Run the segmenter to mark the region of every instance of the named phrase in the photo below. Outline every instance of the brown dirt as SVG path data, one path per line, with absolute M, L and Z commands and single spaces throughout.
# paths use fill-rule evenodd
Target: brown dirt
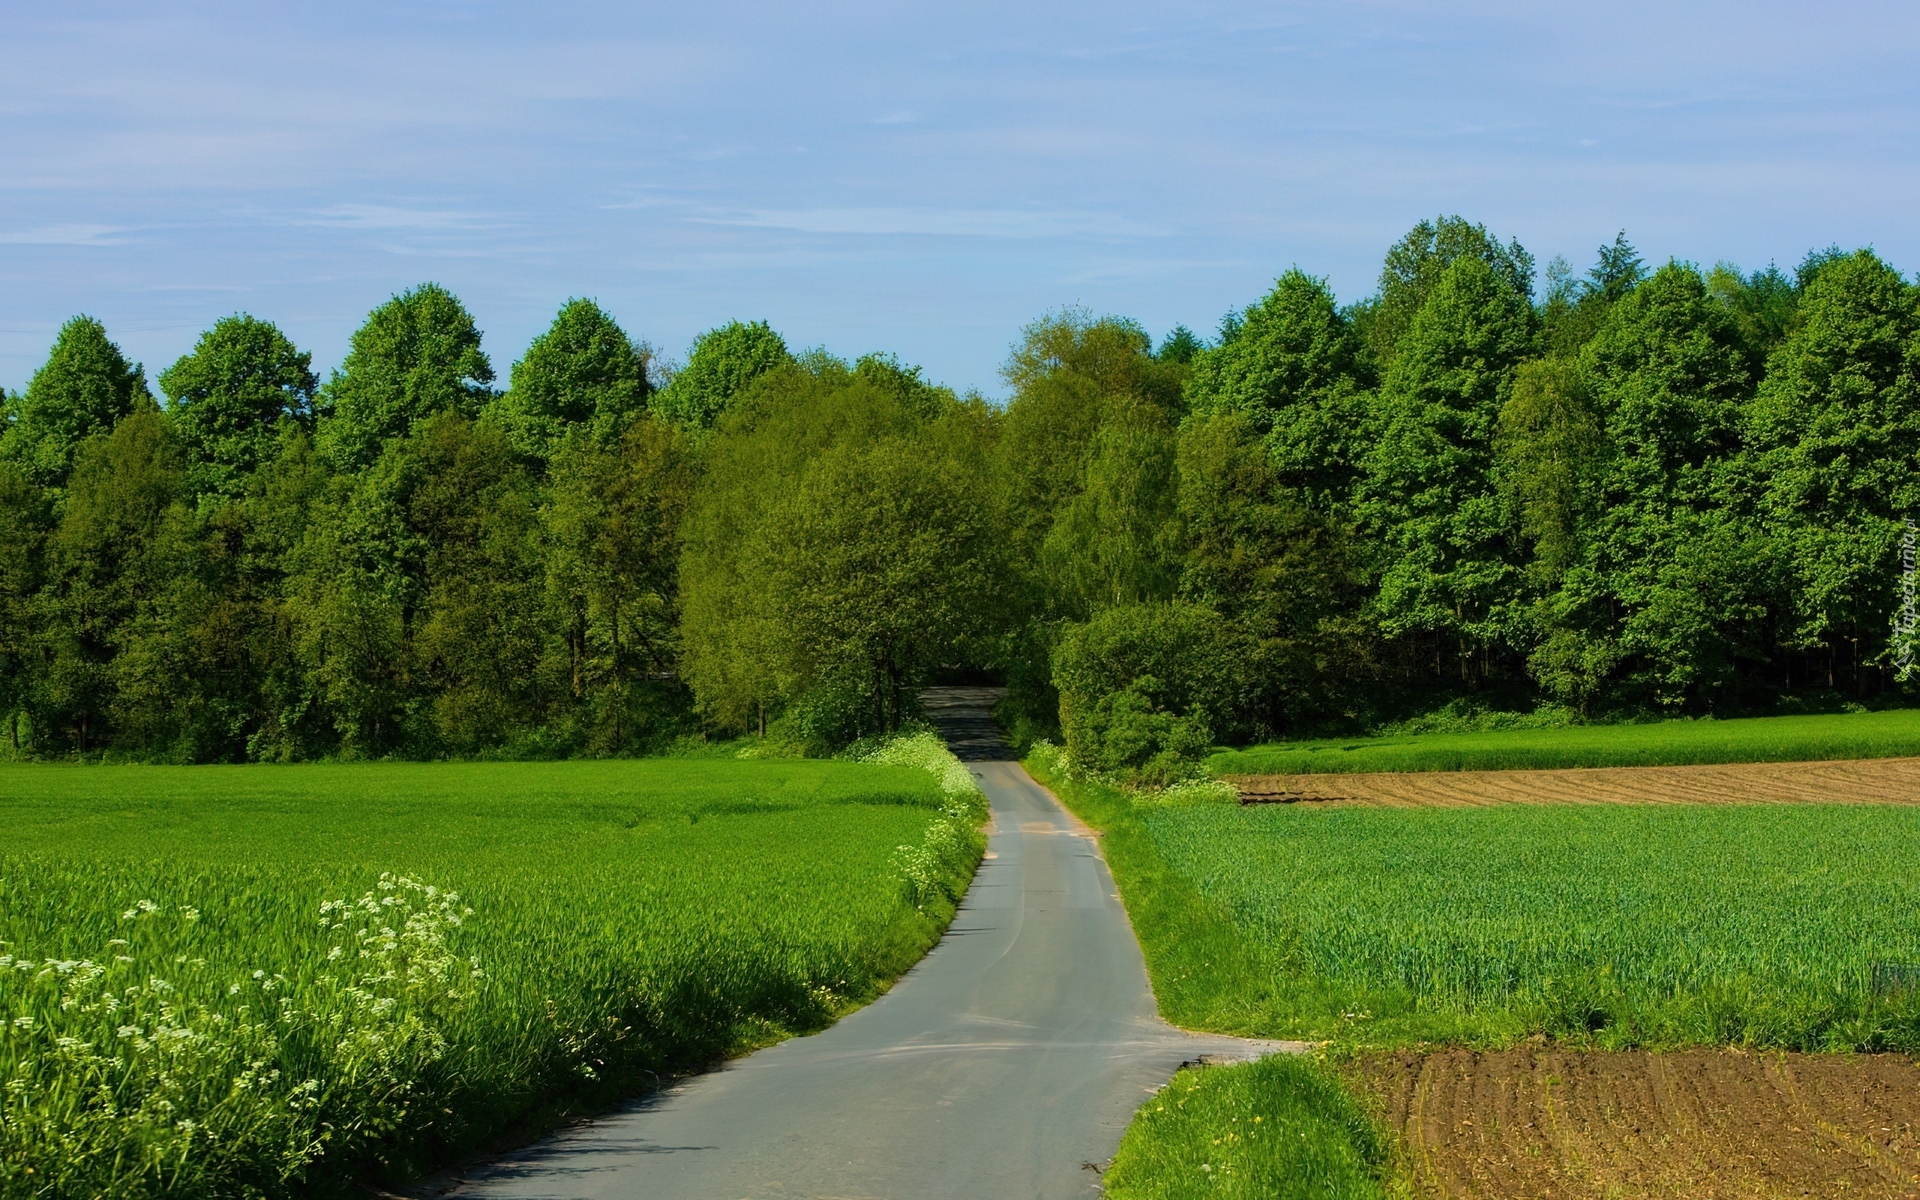
M 1513 803 L 1920 803 L 1920 757 L 1815 762 L 1539 770 L 1228 776 L 1246 803 L 1336 802 L 1344 805 L 1392 807 L 1467 806 Z
M 1920 1064 L 1900 1055 L 1826 1056 L 1703 1050 L 1668 1053 L 1574 1051 L 1541 1047 L 1492 1052 L 1452 1049 L 1427 1054 L 1401 1053 L 1362 1060 L 1348 1069 L 1355 1084 L 1378 1100 L 1388 1121 L 1401 1132 L 1417 1195 L 1461 1200 L 1646 1197 L 1728 1198 L 1823 1197 L 1920 1198 Z

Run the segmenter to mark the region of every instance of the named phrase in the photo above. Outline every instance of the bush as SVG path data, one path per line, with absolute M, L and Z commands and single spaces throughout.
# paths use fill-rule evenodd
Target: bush
M 1238 733 L 1245 684 L 1239 666 L 1247 657 L 1243 638 L 1212 609 L 1183 603 L 1116 606 L 1069 630 L 1053 654 L 1054 679 L 1059 688 L 1061 725 L 1068 752 L 1078 765 L 1131 782 L 1164 783 L 1196 773 L 1200 761 L 1217 736 Z

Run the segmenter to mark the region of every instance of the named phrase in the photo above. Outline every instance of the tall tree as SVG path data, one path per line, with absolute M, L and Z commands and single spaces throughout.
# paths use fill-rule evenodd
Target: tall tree
M 123 416 L 154 404 L 140 366 L 129 362 L 98 320 L 85 315 L 73 317 L 61 328 L 46 362 L 33 375 L 24 394 L 11 407 L 11 420 L 0 441 L 0 457 L 17 463 L 35 484 L 56 489 L 63 489 L 81 445 L 92 436 L 110 431 Z
M 32 607 L 40 586 L 43 555 L 48 529 L 47 496 L 13 463 L 0 462 L 0 721 L 5 721 L 9 748 L 16 753 L 21 749 L 20 717 L 28 703 L 36 658 L 37 623 Z
M 296 348 L 274 324 L 241 314 L 221 319 L 201 337 L 194 350 L 159 375 L 159 384 L 171 400 L 170 419 L 187 457 L 187 486 L 192 495 L 232 500 L 243 494 L 251 475 L 274 455 L 284 424 L 309 427 L 317 381 L 311 369 L 311 355 Z
M 1233 337 L 1196 355 L 1185 386 L 1186 403 L 1194 414 L 1239 411 L 1264 439 L 1283 484 L 1299 490 L 1304 500 L 1326 511 L 1346 499 L 1362 449 L 1363 393 L 1374 381 L 1361 343 L 1324 282 L 1296 269 L 1284 274 L 1261 302 L 1246 309 L 1235 324 Z
M 1825 648 L 1830 680 L 1843 684 L 1835 665 L 1854 670 L 1885 655 L 1894 604 L 1902 523 L 1920 508 L 1920 366 L 1912 355 L 1920 325 L 1920 293 L 1868 249 L 1823 265 L 1801 295 L 1794 329 L 1771 359 L 1767 374 L 1745 416 L 1764 486 L 1762 517 L 1794 573 L 1795 642 Z
M 1503 245 L 1482 226 L 1455 215 L 1419 221 L 1387 254 L 1379 280 L 1379 291 L 1373 300 L 1356 308 L 1355 314 L 1362 335 L 1383 368 L 1396 356 L 1398 343 L 1440 279 L 1455 260 L 1463 256 L 1479 259 L 1504 283 L 1523 298 L 1531 299 L 1535 267 L 1533 257 L 1514 239 Z
M 1478 255 L 1461 255 L 1442 273 L 1408 329 L 1381 390 L 1381 435 L 1368 454 L 1358 490 L 1358 517 L 1374 543 L 1378 619 L 1386 636 L 1428 638 L 1437 664 L 1443 649 L 1452 650 L 1463 681 L 1478 679 L 1489 653 L 1510 641 L 1516 621 L 1517 565 L 1511 510 L 1491 479 L 1498 416 L 1508 398 L 1513 368 L 1533 349 L 1534 313 L 1524 294 Z
M 493 370 L 481 347 L 481 336 L 470 314 L 452 294 L 438 284 L 426 283 L 399 295 L 374 310 L 352 337 L 348 354 L 320 395 L 317 445 L 345 470 L 361 470 L 377 459 L 386 440 L 406 436 L 416 422 L 446 411 L 474 418 L 492 395 Z
M 143 411 L 125 416 L 108 436 L 88 440 L 76 458 L 60 523 L 50 542 L 47 583 L 40 595 L 46 641 L 35 715 L 36 739 L 44 732 L 49 748 L 65 746 L 87 753 L 114 741 L 116 716 L 124 716 L 120 683 L 143 664 L 117 661 L 177 571 L 188 517 L 180 501 L 183 485 L 181 456 L 159 411 Z
M 704 711 L 719 725 L 739 728 L 756 724 L 763 706 L 809 713 L 813 737 L 828 741 L 896 726 L 916 678 L 989 623 L 1004 589 L 997 527 L 976 422 L 952 397 L 938 416 L 832 360 L 818 359 L 777 370 L 723 419 L 687 518 L 681 573 L 684 670 Z
M 1669 707 L 1699 705 L 1731 683 L 1739 662 L 1761 652 L 1765 640 L 1754 626 L 1766 617 L 1768 568 L 1746 516 L 1729 504 L 1725 486 L 1738 470 L 1740 401 L 1749 384 L 1738 334 L 1730 316 L 1713 301 L 1697 269 L 1670 262 L 1611 306 L 1605 326 L 1582 352 L 1579 364 L 1612 449 L 1593 546 L 1594 570 L 1582 577 L 1587 586 L 1605 588 L 1606 600 L 1581 605 L 1588 612 L 1609 611 L 1609 637 L 1642 698 Z
M 634 343 L 615 321 L 590 299 L 571 299 L 560 310 L 549 328 L 531 343 L 525 355 L 512 368 L 510 388 L 488 407 L 489 416 L 501 423 L 517 452 L 541 461 L 551 457 L 571 429 L 582 428 L 600 445 L 615 445 L 631 422 L 645 410 L 652 390 L 649 378 L 650 347 Z
M 687 362 L 653 401 L 653 410 L 664 419 L 692 427 L 711 427 L 734 399 L 764 374 L 792 360 L 784 341 L 765 321 L 746 323 L 735 321 L 696 337 Z
M 556 677 L 549 689 L 570 699 L 581 744 L 596 751 L 618 753 L 670 731 L 673 715 L 683 710 L 677 679 L 679 608 L 678 581 L 680 524 L 699 473 L 685 433 L 645 415 L 631 424 L 617 446 L 606 447 L 579 433 L 567 440 L 550 462 L 547 498 L 543 510 L 547 603 L 557 622 L 561 654 L 549 660 Z

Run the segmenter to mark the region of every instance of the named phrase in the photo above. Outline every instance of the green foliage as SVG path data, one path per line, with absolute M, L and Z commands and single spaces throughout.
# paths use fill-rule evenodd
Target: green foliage
M 704 333 L 695 340 L 687 363 L 652 401 L 653 411 L 663 419 L 692 427 L 710 428 L 736 399 L 761 376 L 792 361 L 784 340 L 763 321 L 748 323 L 736 321 Z
M 129 364 L 117 345 L 110 341 L 101 322 L 89 316 L 75 316 L 61 328 L 46 362 L 33 375 L 24 394 L 10 402 L 7 421 L 0 428 L 0 457 L 12 462 L 36 485 L 58 491 L 64 487 L 82 445 L 90 437 L 110 431 L 123 416 L 154 405 L 139 364 Z
M 373 311 L 351 338 L 349 353 L 326 384 L 319 401 L 318 447 L 344 470 L 357 471 L 374 463 L 387 441 L 408 435 L 415 423 L 445 412 L 474 418 L 492 397 L 493 369 L 480 347 L 480 334 L 471 316 L 454 296 L 438 284 L 425 283 L 397 296 Z
M 1244 709 L 1239 692 L 1247 686 L 1239 669 L 1244 653 L 1243 640 L 1213 609 L 1177 602 L 1114 606 L 1101 611 L 1088 622 L 1070 627 L 1054 652 L 1052 676 L 1060 694 L 1060 718 L 1069 754 L 1082 767 L 1160 784 L 1188 773 L 1216 736 L 1235 732 L 1231 723 Z
M 1462 255 L 1441 273 L 1408 328 L 1383 386 L 1381 428 L 1357 490 L 1357 516 L 1374 540 L 1379 591 L 1374 602 L 1388 636 L 1428 635 L 1454 651 L 1463 680 L 1471 677 L 1486 648 L 1502 641 L 1514 625 L 1517 575 L 1513 514 L 1492 480 L 1497 422 L 1510 393 L 1512 370 L 1532 349 L 1534 315 L 1521 293 L 1477 255 Z
M 829 738 L 894 730 L 907 712 L 916 681 L 970 638 L 989 632 L 1002 566 L 984 456 L 968 412 L 948 395 L 932 414 L 920 399 L 833 360 L 821 359 L 772 371 L 723 418 L 686 518 L 682 566 L 682 668 L 705 714 L 721 728 L 750 729 L 791 703 L 817 714 L 810 724 Z M 847 697 L 856 695 L 861 714 L 849 729 Z
M 1237 630 L 1245 658 L 1238 669 L 1249 685 L 1242 709 L 1220 727 L 1262 733 L 1341 716 L 1357 705 L 1376 668 L 1374 639 L 1357 612 L 1364 597 L 1347 524 L 1311 509 L 1283 480 L 1247 416 L 1236 412 L 1191 415 L 1181 430 L 1178 466 L 1180 544 L 1185 548 L 1180 596 L 1221 614 Z
M 665 1075 L 820 1026 L 878 992 L 936 939 L 980 854 L 976 798 L 949 787 L 950 764 L 894 755 L 889 765 L 784 761 L 205 768 L 7 767 L 0 783 L 0 1030 L 0 1193 L 113 1197 L 289 1197 L 364 1192 L 633 1095 Z M 924 888 L 894 860 L 902 844 L 920 850 Z
M 1217 774 L 1289 774 L 1405 771 L 1516 770 L 1638 766 L 1669 766 L 1739 762 L 1804 761 L 1904 756 L 1920 753 L 1920 711 L 1908 709 L 1874 713 L 1831 714 L 1724 720 L 1681 720 L 1622 725 L 1506 729 L 1273 743 L 1212 755 L 1207 766 Z
M 684 689 L 672 676 L 678 659 L 680 523 L 697 480 L 697 465 L 684 433 L 644 416 L 633 421 L 617 444 L 609 447 L 579 433 L 569 438 L 553 455 L 542 513 L 547 611 L 562 637 L 551 640 L 541 668 L 548 692 L 565 696 L 572 713 L 567 722 L 575 745 L 606 754 L 653 746 L 683 731 Z
M 636 343 L 592 300 L 574 298 L 562 306 L 549 329 L 534 340 L 523 357 L 513 365 L 510 388 L 488 406 L 488 416 L 504 425 L 510 442 L 519 453 L 543 461 L 554 455 L 570 431 L 579 428 L 601 446 L 616 444 L 631 422 L 645 411 L 652 390 L 649 378 L 650 348 Z
M 1689 266 L 1671 262 L 1614 305 L 1603 330 L 1582 350 L 1580 362 L 1594 410 L 1604 424 L 1612 452 L 1599 497 L 1600 512 L 1592 538 L 1592 569 L 1569 579 L 1562 607 L 1591 617 L 1579 630 L 1624 664 L 1629 686 L 1659 706 L 1677 709 L 1731 684 L 1741 661 L 1756 655 L 1770 601 L 1772 565 L 1740 509 L 1725 502 L 1740 441 L 1740 398 L 1748 382 L 1732 319 L 1712 300 L 1700 275 Z
M 1886 583 L 1901 572 L 1899 544 L 1907 521 L 1920 511 L 1920 385 L 1910 352 L 1920 331 L 1920 293 L 1868 250 L 1828 262 L 1812 279 L 1801 298 L 1794 328 L 1769 362 L 1767 373 L 1746 413 L 1746 432 L 1764 488 L 1760 502 L 1762 519 L 1782 561 L 1791 565 L 1793 592 L 1790 609 L 1799 619 L 1791 635 L 1803 645 L 1824 645 L 1831 639 L 1866 640 L 1868 660 L 1886 661 L 1895 598 Z
M 1196 417 L 1229 410 L 1242 414 L 1265 442 L 1283 486 L 1297 489 L 1322 509 L 1344 500 L 1364 445 L 1361 392 L 1373 382 L 1361 343 L 1324 282 L 1295 269 L 1280 277 L 1270 294 L 1239 317 L 1234 338 L 1197 354 L 1185 388 L 1186 403 Z
M 242 314 L 222 319 L 201 337 L 194 350 L 159 375 L 159 383 L 170 399 L 169 420 L 187 458 L 187 491 L 195 497 L 236 498 L 243 494 L 252 475 L 276 454 L 284 422 L 304 428 L 310 424 L 317 381 L 310 368 L 311 355 L 298 350 L 273 324 Z
M 1474 224 L 1456 215 L 1421 221 L 1389 250 L 1382 268 L 1377 297 L 1359 312 L 1364 335 L 1378 363 L 1389 365 L 1398 352 L 1398 343 L 1449 267 L 1462 257 L 1482 261 L 1494 276 L 1525 301 L 1533 297 L 1534 259 L 1515 239 L 1503 247 L 1482 225 Z
M 1248 1200 L 1316 1200 L 1331 1196 L 1360 1200 L 1387 1196 L 1392 1143 L 1324 1062 L 1305 1056 L 1279 1054 L 1248 1064 L 1183 1069 L 1136 1112 L 1103 1179 L 1105 1194 L 1118 1200 L 1185 1200 L 1202 1197 L 1233 1197 Z

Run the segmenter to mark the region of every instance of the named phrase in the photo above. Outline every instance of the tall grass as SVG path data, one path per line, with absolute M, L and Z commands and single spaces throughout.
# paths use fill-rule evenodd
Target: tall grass
M 326 1195 L 358 1181 L 397 1181 L 447 1157 L 530 1135 L 560 1116 L 646 1087 L 662 1075 L 822 1024 L 880 990 L 936 939 L 978 858 L 982 803 L 918 761 L 908 766 L 787 761 L 134 768 L 6 767 L 0 776 L 0 1112 L 0 1194 L 42 1196 L 179 1197 Z
M 1215 775 L 1485 770 L 1678 765 L 1829 760 L 1920 755 L 1920 709 L 1877 712 L 1719 720 L 1681 720 L 1642 724 L 1415 734 L 1384 737 L 1273 743 L 1212 754 L 1206 764 Z

